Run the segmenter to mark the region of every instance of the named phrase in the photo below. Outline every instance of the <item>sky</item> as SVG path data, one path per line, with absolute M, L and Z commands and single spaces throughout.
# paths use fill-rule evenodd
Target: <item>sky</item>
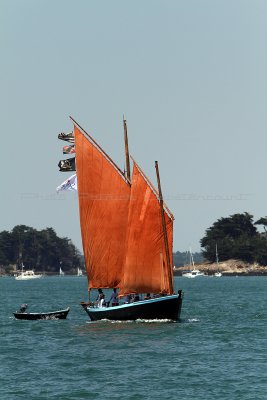
M 267 215 L 266 157 L 267 93 L 267 1 L 261 0 L 0 0 L 0 35 L 1 57 L 0 94 L 1 138 L 2 146 L 1 159 L 3 167 L 1 181 L 0 231 L 13 229 L 16 225 L 23 224 L 39 229 L 53 227 L 59 236 L 70 238 L 78 248 L 82 249 L 77 194 L 70 192 L 56 194 L 56 187 L 72 174 L 58 172 L 58 161 L 67 157 L 61 154 L 64 142 L 57 140 L 58 133 L 72 131 L 70 115 L 93 137 L 120 167 L 124 169 L 123 116 L 127 119 L 130 152 L 151 180 L 156 185 L 154 161 L 158 159 L 164 199 L 174 215 L 174 251 L 200 251 L 200 240 L 211 225 L 219 219 L 236 213 L 249 212 L 257 219 Z

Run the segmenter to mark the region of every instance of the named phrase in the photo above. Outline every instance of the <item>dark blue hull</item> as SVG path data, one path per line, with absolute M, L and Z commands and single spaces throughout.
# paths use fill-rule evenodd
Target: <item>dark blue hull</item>
M 165 319 L 175 321 L 179 321 L 182 307 L 182 294 L 180 291 L 179 295 L 170 295 L 157 298 L 130 303 L 112 307 L 104 307 L 100 308 L 96 307 L 91 307 L 84 303 L 81 304 L 89 316 L 92 321 L 102 320 L 103 319 L 123 321 L 132 320 L 137 320 L 139 319 L 144 320 Z
M 42 320 L 42 319 L 46 320 L 57 319 L 66 319 L 67 316 L 69 312 L 70 308 L 66 308 L 68 309 L 52 312 L 42 313 L 29 313 L 23 312 L 25 313 L 20 312 L 14 313 L 14 317 L 17 319 L 26 320 Z

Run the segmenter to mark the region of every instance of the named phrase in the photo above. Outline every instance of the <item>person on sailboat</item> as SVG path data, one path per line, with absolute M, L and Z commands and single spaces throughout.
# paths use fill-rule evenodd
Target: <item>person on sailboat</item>
M 133 296 L 131 294 L 127 294 L 125 300 L 125 304 L 131 303 L 133 299 Z
M 96 299 L 95 304 L 97 307 L 102 307 L 106 305 L 105 300 L 105 296 L 102 289 L 100 287 L 98 290 L 98 294 Z
M 105 297 L 104 293 L 102 293 L 101 295 L 100 293 L 100 298 L 98 303 L 98 307 L 104 307 L 106 306 Z
M 98 289 L 98 294 L 96 300 L 96 302 L 99 302 L 100 301 L 100 297 L 103 293 L 103 292 L 101 288 Z
M 133 300 L 133 302 L 140 301 L 140 297 L 139 294 L 135 294 Z
M 109 301 L 110 304 L 110 301 L 112 306 L 115 306 L 119 305 L 117 290 L 118 289 L 114 288 Z

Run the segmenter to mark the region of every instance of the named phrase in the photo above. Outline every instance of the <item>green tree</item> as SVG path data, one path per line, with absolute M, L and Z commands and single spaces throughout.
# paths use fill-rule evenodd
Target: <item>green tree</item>
M 208 261 L 215 262 L 216 260 L 216 244 L 219 252 L 219 258 L 221 261 L 233 258 L 239 259 L 250 262 L 257 260 L 257 249 L 259 245 L 258 239 L 259 235 L 253 223 L 253 216 L 246 212 L 242 214 L 235 214 L 225 218 L 221 218 L 213 224 L 213 226 L 207 229 L 205 236 L 201 239 L 200 243 L 203 250 L 203 255 Z
M 13 239 L 11 235 L 8 231 L 2 231 L 0 234 L 0 265 L 8 265 L 10 261 L 12 258 L 13 250 L 14 246 Z
M 179 266 L 184 266 L 190 264 L 190 255 L 189 251 L 184 252 L 180 252 L 178 251 L 174 253 L 173 254 L 173 264 L 178 267 Z M 194 262 L 196 263 L 200 263 L 203 262 L 203 258 L 202 253 L 193 253 Z
M 11 232 L 4 231 L 0 233 L 0 266 L 7 266 L 15 263 L 19 267 L 22 263 L 28 268 L 33 268 L 39 271 L 55 272 L 59 270 L 59 267 L 64 265 L 64 270 L 67 271 L 82 266 L 82 258 L 80 252 L 68 238 L 59 238 L 53 228 L 49 228 L 39 231 L 31 227 L 24 225 L 19 225 L 14 227 Z
M 253 224 L 255 225 L 263 225 L 263 227 L 266 233 L 267 231 L 266 232 L 267 221 L 267 217 L 262 217 Z

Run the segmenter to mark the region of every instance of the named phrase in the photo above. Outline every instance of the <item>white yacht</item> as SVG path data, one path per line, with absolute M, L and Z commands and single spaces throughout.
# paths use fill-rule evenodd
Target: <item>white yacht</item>
M 190 267 L 190 270 L 183 273 L 182 272 L 182 277 L 190 278 L 194 278 L 198 276 L 204 276 L 204 273 L 199 271 L 198 269 L 195 269 L 194 261 L 193 256 L 191 249 L 190 249 L 189 253 L 190 257 L 190 266 L 194 268 L 192 270 Z
M 43 277 L 43 275 L 41 274 L 35 274 L 34 270 L 24 270 L 24 266 L 22 264 L 22 270 L 17 272 L 16 276 L 15 274 L 15 279 L 18 280 L 24 280 L 35 279 Z
M 204 273 L 198 270 L 198 269 L 194 269 L 187 272 L 185 272 L 181 275 L 184 277 L 190 278 L 194 278 L 198 276 L 204 276 Z

